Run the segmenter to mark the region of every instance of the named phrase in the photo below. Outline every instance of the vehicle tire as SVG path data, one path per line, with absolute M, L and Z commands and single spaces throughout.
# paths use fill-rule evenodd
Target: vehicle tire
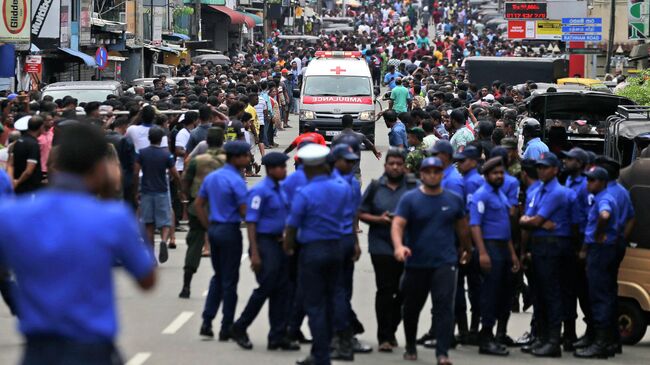
M 618 308 L 618 325 L 622 343 L 628 345 L 633 345 L 639 342 L 644 336 L 646 332 L 648 324 L 646 319 L 646 315 L 644 312 L 636 302 L 632 300 L 620 300 Z

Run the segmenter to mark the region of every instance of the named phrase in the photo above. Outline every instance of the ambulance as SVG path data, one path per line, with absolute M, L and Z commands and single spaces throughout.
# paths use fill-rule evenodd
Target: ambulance
M 342 131 L 342 118 L 346 113 L 352 116 L 354 123 L 353 129 L 367 136 L 370 140 L 374 142 L 375 130 L 375 119 L 374 94 L 371 73 L 365 60 L 360 52 L 340 51 L 320 51 L 315 53 L 315 58 L 309 64 L 304 73 L 300 94 L 299 111 L 299 132 L 303 133 L 304 123 L 309 123 L 317 128 L 319 132 L 329 141 Z

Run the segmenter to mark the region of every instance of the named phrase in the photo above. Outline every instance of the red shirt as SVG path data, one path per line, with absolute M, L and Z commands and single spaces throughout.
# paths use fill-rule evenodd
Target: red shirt
M 296 147 L 300 146 L 301 143 L 307 141 L 315 143 L 326 146 L 326 141 L 322 135 L 316 132 L 307 132 L 300 135 L 294 139 L 290 146 L 292 147 Z

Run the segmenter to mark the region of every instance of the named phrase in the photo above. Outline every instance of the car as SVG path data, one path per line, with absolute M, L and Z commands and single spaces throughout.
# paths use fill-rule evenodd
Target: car
M 70 96 L 78 100 L 79 103 L 84 102 L 98 101 L 102 102 L 106 100 L 107 96 L 114 95 L 119 97 L 123 95 L 122 83 L 115 81 L 71 81 L 69 82 L 58 82 L 50 84 L 43 89 L 42 96 L 51 96 L 55 100 L 64 98 L 66 96 Z
M 588 90 L 596 91 L 607 92 L 611 93 L 611 91 L 606 84 L 601 81 L 596 79 L 584 78 L 562 78 L 557 80 L 558 85 L 573 85 L 580 86 Z
M 197 64 L 206 65 L 231 65 L 231 59 L 225 55 L 221 54 L 202 54 L 192 58 L 192 62 Z
M 153 77 L 151 78 L 142 78 L 134 79 L 131 83 L 132 86 L 142 86 L 146 88 L 149 87 L 153 87 L 154 85 L 154 81 L 159 79 L 160 78 Z M 174 87 L 176 86 L 176 81 L 175 83 L 174 78 L 167 78 L 165 83 L 169 86 Z

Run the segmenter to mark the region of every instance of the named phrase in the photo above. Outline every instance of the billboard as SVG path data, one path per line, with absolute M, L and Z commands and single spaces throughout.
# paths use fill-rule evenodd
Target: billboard
M 0 43 L 7 43 L 16 45 L 16 50 L 25 50 L 29 49 L 30 43 L 30 26 L 31 18 L 30 5 L 30 0 L 2 0 L 2 16 L 0 22 Z
M 513 20 L 509 20 L 508 23 L 508 39 L 534 39 L 535 35 L 536 21 Z
M 60 6 L 61 4 L 60 0 L 31 0 L 32 9 L 31 36 L 32 41 L 39 49 L 55 48 L 59 46 L 60 31 Z
M 643 40 L 649 37 L 649 33 L 648 29 L 649 25 L 649 0 L 628 0 L 628 40 Z
M 536 28 L 536 39 L 541 40 L 562 40 L 562 21 L 558 20 L 546 20 L 544 21 L 537 21 Z

